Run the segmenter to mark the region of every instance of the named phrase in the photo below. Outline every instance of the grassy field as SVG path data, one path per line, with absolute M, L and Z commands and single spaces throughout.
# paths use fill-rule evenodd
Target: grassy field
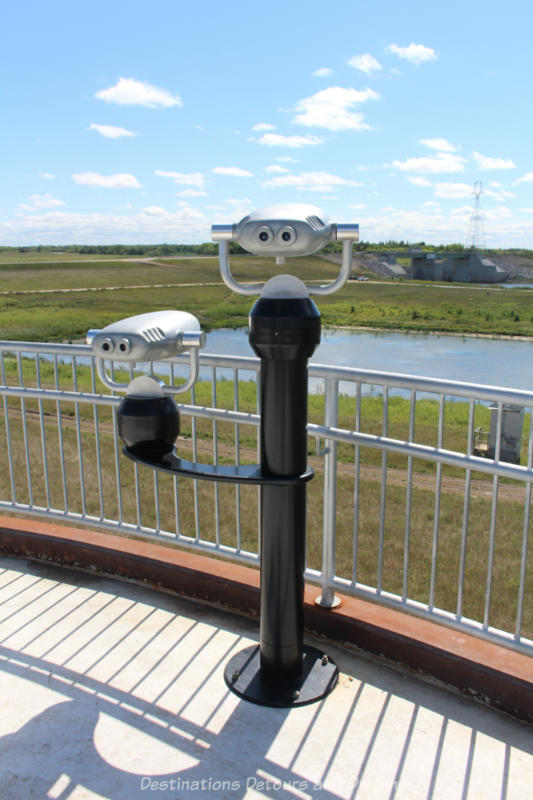
M 103 254 L 83 254 L 71 252 L 63 252 L 51 253 L 46 251 L 40 252 L 35 251 L 27 252 L 16 252 L 12 249 L 0 251 L 0 264 L 17 264 L 24 265 L 32 263 L 52 264 L 60 262 L 69 262 L 73 263 L 77 262 L 92 261 L 109 260 L 111 256 Z
M 102 326 L 122 316 L 176 306 L 197 315 L 205 329 L 246 326 L 252 299 L 231 293 L 220 281 L 217 258 L 170 259 L 160 262 L 108 261 L 79 264 L 0 264 L 0 335 L 3 339 L 44 341 L 71 340 L 83 338 L 88 329 Z M 370 328 L 513 336 L 533 336 L 533 303 L 531 290 L 438 285 L 418 282 L 392 281 L 365 283 L 352 281 L 336 294 L 318 299 L 325 327 Z M 337 273 L 337 266 L 317 257 L 294 259 L 290 265 L 291 271 L 307 280 L 331 280 Z M 275 272 L 270 260 L 238 255 L 232 262 L 232 268 L 238 280 L 263 280 Z

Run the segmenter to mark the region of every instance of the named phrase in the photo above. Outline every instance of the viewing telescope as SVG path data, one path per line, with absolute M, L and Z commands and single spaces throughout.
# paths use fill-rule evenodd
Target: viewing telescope
M 219 243 L 219 259 L 221 276 L 228 287 L 238 293 L 248 295 L 262 294 L 263 284 L 243 284 L 237 281 L 231 273 L 229 261 L 229 242 L 236 242 L 253 255 L 277 257 L 278 261 L 287 257 L 300 257 L 317 252 L 330 242 L 343 241 L 343 249 L 341 270 L 336 280 L 328 284 L 319 286 L 307 285 L 308 294 L 323 295 L 335 292 L 345 283 L 349 276 L 351 268 L 353 242 L 359 239 L 359 226 L 355 224 L 338 224 L 331 222 L 321 209 L 316 206 L 298 203 L 286 203 L 267 207 L 249 214 L 235 224 L 213 225 L 211 231 L 213 240 Z

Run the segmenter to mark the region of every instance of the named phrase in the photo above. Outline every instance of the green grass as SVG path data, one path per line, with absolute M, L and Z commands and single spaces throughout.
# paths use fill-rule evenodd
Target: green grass
M 217 259 L 211 258 L 185 258 L 166 261 L 160 265 L 121 261 L 76 265 L 68 264 L 0 265 L 1 290 L 14 293 L 0 295 L 0 337 L 4 339 L 46 341 L 83 339 L 87 330 L 107 324 L 122 316 L 176 306 L 197 315 L 205 329 L 245 327 L 253 300 L 245 296 L 232 294 L 220 281 Z M 349 282 L 339 293 L 318 298 L 318 304 L 326 327 L 372 328 L 414 331 L 517 336 L 533 336 L 533 306 L 530 291 L 481 289 L 464 286 L 458 288 L 411 282 L 389 282 L 363 283 Z M 278 270 L 269 260 L 237 255 L 232 261 L 233 272 L 239 280 L 265 280 Z M 295 260 L 284 268 L 307 280 L 331 280 L 337 273 L 337 266 L 316 257 Z M 94 287 L 98 291 L 16 294 L 27 289 L 75 289 Z M 133 289 L 126 287 L 176 283 L 180 284 L 197 283 L 206 285 L 171 288 Z M 107 290 L 109 286 L 122 288 Z
M 17 264 L 23 266 L 36 263 L 47 264 L 54 264 L 58 262 L 84 262 L 97 261 L 109 259 L 114 257 L 103 254 L 82 254 L 74 252 L 57 253 L 30 251 L 32 252 L 19 252 L 13 248 L 6 250 L 0 250 L 0 264 Z
M 469 403 L 448 401 L 445 407 L 443 449 L 466 453 L 469 415 Z M 414 438 L 415 443 L 435 447 L 438 443 L 439 402 L 435 399 L 421 397 L 416 403 Z M 410 400 L 390 390 L 388 404 L 388 437 L 402 441 L 408 440 Z M 77 366 L 75 388 L 71 365 L 59 363 L 57 367 L 57 384 L 64 390 L 77 390 L 83 392 L 103 391 L 103 387 L 88 367 Z M 372 435 L 383 435 L 383 395 L 364 395 L 361 399 L 361 430 Z M 338 427 L 348 430 L 356 430 L 356 398 L 340 394 L 338 408 Z M 211 381 L 200 381 L 195 384 L 194 389 L 177 397 L 179 403 L 212 406 Z M 241 380 L 238 385 L 238 407 L 240 411 L 256 413 L 256 382 Z M 218 378 L 216 393 L 217 406 L 230 409 L 234 407 L 234 390 L 233 381 Z M 310 394 L 308 402 L 308 417 L 310 422 L 324 425 L 324 397 L 320 394 Z M 7 385 L 21 386 L 19 371 L 15 357 L 5 356 L 4 361 L 4 378 Z M 481 427 L 487 431 L 490 426 L 490 411 L 485 405 L 475 404 L 474 428 Z M 55 369 L 52 362 L 42 362 L 40 366 L 41 386 L 51 388 L 55 386 Z M 36 385 L 35 363 L 33 359 L 23 358 L 22 363 L 22 385 Z M 341 462 L 353 463 L 353 445 L 338 443 L 338 455 Z M 530 415 L 525 414 L 523 431 L 522 463 L 527 464 L 527 445 L 529 438 Z M 198 419 L 197 426 L 202 438 L 211 441 L 213 433 L 210 422 Z M 240 442 L 245 447 L 255 447 L 255 433 L 242 428 Z M 416 468 L 419 473 L 435 474 L 435 465 L 428 461 L 417 460 Z M 369 464 L 381 465 L 381 451 L 368 449 L 367 460 Z M 388 454 L 389 467 L 404 466 L 403 456 Z M 233 427 L 226 436 L 222 427 L 218 432 L 218 439 L 224 443 L 233 442 Z M 444 475 L 463 475 L 459 468 L 444 467 Z M 90 406 L 80 405 L 81 418 L 90 417 L 92 413 Z M 182 424 L 184 434 L 191 435 L 190 423 L 185 417 Z M 129 382 L 128 374 L 117 372 L 115 376 L 118 381 Z M 37 410 L 37 401 L 27 400 L 27 408 Z M 54 411 L 55 404 L 49 403 L 49 410 Z

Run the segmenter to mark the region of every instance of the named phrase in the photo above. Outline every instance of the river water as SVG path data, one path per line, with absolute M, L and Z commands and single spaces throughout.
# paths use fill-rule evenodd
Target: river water
M 322 340 L 311 360 L 316 363 L 419 375 L 529 390 L 533 389 L 533 341 L 484 338 L 435 334 L 336 330 L 322 331 Z M 231 330 L 223 329 L 210 332 L 203 352 L 228 355 L 253 356 L 245 330 Z

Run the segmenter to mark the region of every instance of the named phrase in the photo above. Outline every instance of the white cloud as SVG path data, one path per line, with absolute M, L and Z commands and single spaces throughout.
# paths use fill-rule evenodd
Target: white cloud
M 515 181 L 515 183 L 525 182 L 528 183 L 532 183 L 533 181 L 533 172 L 529 172 L 520 178 Z
M 212 169 L 212 173 L 219 175 L 234 177 L 253 177 L 253 173 L 249 171 L 242 169 L 238 167 L 216 167 Z
M 464 206 L 453 209 L 450 213 L 456 217 L 464 217 L 469 219 L 472 214 L 472 206 Z
M 29 197 L 30 201 L 32 205 L 36 208 L 48 208 L 57 207 L 65 205 L 63 201 L 47 193 L 43 194 L 34 194 Z
M 275 160 L 280 162 L 283 163 L 299 163 L 299 159 L 294 158 L 290 156 L 277 156 Z
M 354 210 L 361 210 L 367 207 L 366 204 L 362 203 L 357 203 L 359 204 L 352 204 L 347 207 Z
M 419 139 L 420 143 L 427 147 L 431 149 L 437 150 L 441 152 L 455 152 L 459 149 L 457 147 L 444 138 L 438 138 L 423 139 Z
M 275 173 L 279 174 L 288 173 L 291 171 L 289 169 L 280 165 L 269 165 L 265 167 L 265 171 L 268 173 Z
M 523 213 L 532 214 L 533 214 L 533 208 L 520 208 L 519 211 Z
M 367 74 L 381 70 L 382 68 L 381 64 L 369 53 L 357 55 L 348 60 L 347 64 Z
M 51 173 L 43 172 L 39 172 L 41 173 L 38 173 L 41 178 L 45 179 L 50 180 L 55 178 L 55 175 Z
M 345 179 L 339 176 L 330 174 L 325 172 L 303 172 L 297 175 L 289 175 L 272 178 L 261 185 L 265 188 L 272 188 L 289 187 L 307 191 L 312 191 L 329 192 L 339 187 L 348 186 L 360 186 L 361 184 L 355 181 Z
M 19 210 L 28 211 L 59 207 L 65 205 L 63 201 L 52 196 L 51 194 L 46 193 L 44 194 L 34 194 L 29 197 L 29 203 L 19 205 Z
M 116 103 L 120 105 L 139 105 L 151 108 L 167 108 L 175 106 L 182 106 L 182 102 L 180 96 L 165 89 L 154 86 L 146 82 L 136 80 L 132 78 L 123 78 L 121 77 L 115 85 L 107 89 L 101 90 L 95 93 L 95 97 L 109 103 Z
M 322 127 L 333 131 L 370 129 L 369 125 L 364 121 L 364 114 L 349 110 L 356 105 L 373 99 L 377 99 L 381 96 L 372 89 L 358 90 L 352 88 L 330 87 L 298 102 L 295 107 L 296 115 L 293 120 L 294 123 L 310 127 Z
M 206 196 L 207 192 L 191 188 L 189 188 L 177 193 L 176 196 L 181 197 L 193 197 Z
M 313 76 L 322 77 L 326 77 L 330 76 L 333 72 L 334 71 L 330 68 L 325 67 L 315 70 L 312 74 Z
M 386 166 L 391 166 L 402 171 L 424 173 L 424 174 L 447 173 L 460 172 L 465 170 L 466 159 L 460 156 L 449 153 L 437 153 L 433 156 L 408 158 L 403 162 L 397 160 Z
M 511 159 L 498 157 L 495 158 L 482 155 L 474 151 L 473 154 L 477 169 L 482 170 L 491 170 L 512 169 L 517 167 Z
M 427 179 L 420 176 L 408 176 L 409 182 L 414 185 L 420 187 L 430 187 L 432 186 L 431 182 Z
M 122 127 L 92 123 L 87 130 L 95 130 L 103 136 L 107 138 L 115 139 L 125 137 L 134 137 L 136 134 Z
M 256 131 L 266 131 L 275 130 L 276 126 L 271 124 L 265 123 L 257 123 L 257 124 L 253 126 L 253 130 Z
M 493 209 L 486 209 L 483 213 L 484 217 L 488 220 L 499 220 L 503 218 L 509 218 L 513 216 L 512 211 L 508 207 L 504 206 L 499 206 Z
M 150 216 L 158 216 L 160 217 L 166 215 L 167 213 L 164 209 L 158 206 L 150 206 L 142 209 L 141 213 Z
M 447 212 L 441 212 L 437 209 L 407 209 L 389 214 L 369 214 L 359 213 L 357 221 L 366 241 L 381 241 L 391 239 L 408 239 L 412 242 L 423 241 L 439 244 L 459 242 L 464 241 L 473 207 L 464 205 L 464 215 L 453 215 Z M 533 235 L 533 217 L 524 215 L 519 219 L 502 216 L 491 221 L 486 228 L 486 235 L 492 247 L 530 247 Z
M 249 205 L 251 201 L 250 198 L 245 197 L 247 198 L 230 198 L 226 199 L 226 203 L 232 206 L 234 206 Z
M 463 183 L 443 182 L 435 184 L 435 190 L 434 195 L 437 197 L 453 199 L 468 197 L 473 195 L 473 186 Z
M 259 143 L 268 146 L 282 146 L 292 148 L 298 148 L 310 145 L 316 145 L 321 144 L 323 140 L 318 137 L 313 135 L 297 136 L 287 136 L 278 134 L 266 133 L 259 139 Z
M 510 198 L 515 197 L 515 194 L 503 188 L 499 189 L 501 190 L 496 191 L 489 189 L 484 189 L 484 194 L 493 197 L 498 200 L 502 200 L 506 198 Z
M 140 241 L 148 243 L 159 243 L 163 241 L 200 242 L 210 240 L 210 221 L 200 211 L 187 207 L 171 212 L 152 206 L 136 213 L 68 213 L 61 211 L 44 212 L 39 214 L 23 216 L 7 221 L 0 221 L 0 239 L 7 244 L 17 245 L 42 244 L 73 244 L 82 241 L 87 244 L 100 244 L 121 242 L 134 244 Z
M 437 60 L 437 53 L 432 48 L 419 44 L 412 43 L 407 47 L 401 47 L 395 44 L 392 44 L 387 47 L 388 52 L 398 56 L 400 58 L 408 61 L 418 67 L 422 62 Z
M 191 186 L 199 189 L 203 189 L 205 185 L 205 179 L 203 174 L 198 172 L 187 173 L 159 170 L 155 170 L 155 175 L 157 176 L 169 178 L 179 185 Z
M 72 177 L 76 183 L 93 187 L 116 188 L 139 188 L 142 186 L 133 175 L 125 173 L 114 174 L 105 176 L 98 173 L 90 172 L 73 174 Z

